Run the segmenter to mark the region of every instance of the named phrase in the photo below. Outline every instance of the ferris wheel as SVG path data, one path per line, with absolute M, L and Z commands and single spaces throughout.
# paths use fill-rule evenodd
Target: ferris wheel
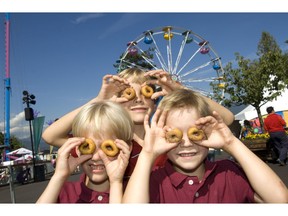
M 170 26 L 166 26 L 144 31 L 142 34 L 132 41 L 128 42 L 126 49 L 117 62 L 118 71 L 128 68 L 137 67 L 145 70 L 162 69 L 170 73 L 173 80 L 180 82 L 183 85 L 194 90 L 199 92 L 204 95 L 212 97 L 213 95 L 218 94 L 223 100 L 225 87 L 224 76 L 224 71 L 221 63 L 221 59 L 207 40 L 190 30 L 182 28 Z

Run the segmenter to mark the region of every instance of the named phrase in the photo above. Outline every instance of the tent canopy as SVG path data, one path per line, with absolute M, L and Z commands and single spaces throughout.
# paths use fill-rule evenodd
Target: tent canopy
M 24 148 L 19 148 L 19 149 L 12 151 L 6 154 L 9 155 L 19 155 L 32 154 L 32 151 L 28 149 Z
M 266 108 L 270 106 L 274 107 L 275 112 L 284 111 L 288 110 L 288 89 L 286 89 L 282 94 L 272 101 L 268 102 L 262 106 L 260 107 L 261 115 L 263 116 L 267 115 Z M 256 109 L 251 105 L 249 105 L 241 111 L 235 115 L 235 120 L 250 120 L 254 119 L 258 117 Z

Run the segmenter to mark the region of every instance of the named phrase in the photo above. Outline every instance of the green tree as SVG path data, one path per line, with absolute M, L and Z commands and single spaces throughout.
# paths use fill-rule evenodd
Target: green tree
M 16 150 L 17 149 L 21 147 L 23 147 L 23 145 L 16 136 L 12 135 L 10 138 L 10 151 Z M 5 138 L 4 134 L 0 132 L 0 145 L 3 146 L 4 146 L 5 142 L 4 140 Z M 3 153 L 4 149 L 5 148 L 1 148 L 1 154 Z
M 285 87 L 287 68 L 285 68 L 285 55 L 283 55 L 281 50 L 273 37 L 267 32 L 262 32 L 261 38 L 258 44 L 257 54 L 258 58 L 254 60 L 246 59 L 238 53 L 235 54 L 238 65 L 238 68 L 233 68 L 231 62 L 228 63 L 225 68 L 225 76 L 224 78 L 226 82 L 225 91 L 229 97 L 224 98 L 223 104 L 229 107 L 232 105 L 251 105 L 256 108 L 262 130 L 264 131 L 263 125 L 263 121 L 260 109 L 261 106 L 274 99 L 282 93 Z

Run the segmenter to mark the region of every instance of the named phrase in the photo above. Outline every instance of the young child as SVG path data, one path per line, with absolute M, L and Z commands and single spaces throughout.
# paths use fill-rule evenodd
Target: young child
M 55 172 L 45 190 L 37 201 L 38 203 L 121 203 L 123 192 L 123 176 L 128 164 L 131 150 L 131 141 L 133 137 L 133 123 L 128 112 L 122 106 L 117 103 L 109 101 L 103 101 L 90 104 L 84 106 L 74 119 L 72 126 L 72 130 L 74 137 L 67 140 L 58 151 L 58 155 Z M 115 157 L 109 157 L 101 150 L 100 146 L 102 142 L 112 138 L 120 151 Z M 80 144 L 84 142 L 86 137 L 93 140 L 96 145 L 96 149 L 93 154 L 85 155 L 81 155 L 78 148 Z M 84 173 L 78 182 L 66 182 L 67 179 L 80 163 Z M 79 157 L 74 157 L 70 154 L 75 147 Z
M 148 116 L 147 115 L 144 123 L 146 132 L 144 145 L 139 157 L 135 168 L 126 188 L 123 199 L 124 203 L 232 203 L 263 202 L 288 203 L 288 195 L 287 188 L 278 176 L 261 160 L 253 153 L 237 138 L 233 134 L 216 111 L 211 112 L 209 106 L 204 100 L 191 90 L 183 89 L 174 91 L 162 99 L 150 125 Z M 239 164 L 239 165 L 229 160 L 210 162 L 207 158 L 209 147 L 217 149 L 222 149 L 233 156 Z M 173 143 L 168 142 L 165 137 L 167 133 L 176 128 L 183 132 L 183 137 L 179 142 Z M 198 141 L 189 140 L 187 132 L 193 127 L 203 131 L 205 135 L 203 139 Z M 168 159 L 163 167 L 152 170 L 152 166 L 155 158 L 166 152 Z
M 88 104 L 104 100 L 111 100 L 120 103 L 129 113 L 133 121 L 134 125 L 133 147 L 127 169 L 125 174 L 125 178 L 129 178 L 134 168 L 143 145 L 145 133 L 144 126 L 144 120 L 147 113 L 151 116 L 154 112 L 156 108 L 156 99 L 170 92 L 183 87 L 172 80 L 170 74 L 161 70 L 155 70 L 147 72 L 136 68 L 132 68 L 124 70 L 117 75 L 105 75 L 103 78 L 102 86 L 98 96 L 88 102 Z M 69 134 L 71 130 L 72 122 L 74 118 L 81 108 L 80 107 L 63 116 L 47 128 L 43 133 L 42 137 L 45 142 L 51 145 L 60 147 L 68 139 L 67 134 Z M 225 123 L 230 124 L 234 121 L 234 115 L 229 110 L 217 103 L 205 97 L 202 97 L 212 106 L 225 118 Z M 156 92 L 149 98 L 144 97 L 141 92 L 141 87 L 147 83 L 160 86 L 161 90 Z M 132 87 L 135 91 L 136 96 L 133 100 L 129 100 L 121 96 L 121 93 L 128 87 Z M 161 162 L 156 162 L 156 165 L 161 165 L 163 161 L 157 160 Z

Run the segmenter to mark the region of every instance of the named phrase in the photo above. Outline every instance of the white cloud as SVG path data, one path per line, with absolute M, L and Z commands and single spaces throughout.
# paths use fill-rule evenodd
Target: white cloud
M 98 13 L 88 13 L 90 14 L 85 14 L 76 18 L 77 19 L 73 20 L 73 23 L 78 24 L 86 22 L 89 20 L 98 18 L 104 16 L 104 14 Z
M 23 110 L 22 112 L 21 112 L 10 118 L 10 135 L 14 135 L 15 136 L 19 139 L 24 139 L 30 136 L 30 131 L 29 124 L 26 120 L 25 122 L 25 115 Z M 3 134 L 5 132 L 4 123 L 5 122 L 0 122 L 0 130 Z

